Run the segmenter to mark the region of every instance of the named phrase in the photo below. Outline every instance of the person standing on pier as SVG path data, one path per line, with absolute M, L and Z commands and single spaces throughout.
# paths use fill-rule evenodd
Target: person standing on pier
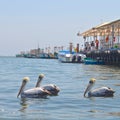
M 96 50 L 98 50 L 99 42 L 96 38 L 95 42 L 96 44 Z
M 91 50 L 94 50 L 95 46 L 94 41 L 92 41 L 91 44 Z

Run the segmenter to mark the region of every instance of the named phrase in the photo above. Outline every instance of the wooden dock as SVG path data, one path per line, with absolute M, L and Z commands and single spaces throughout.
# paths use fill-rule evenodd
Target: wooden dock
M 111 50 L 99 51 L 94 51 L 86 53 L 86 56 L 99 61 L 100 60 L 101 60 L 107 65 L 115 65 L 120 66 L 120 49 L 115 49 Z

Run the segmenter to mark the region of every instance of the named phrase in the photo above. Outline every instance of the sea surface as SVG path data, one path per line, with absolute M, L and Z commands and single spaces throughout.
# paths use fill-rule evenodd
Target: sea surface
M 0 120 L 102 120 L 100 119 L 109 120 L 120 120 L 120 69 L 119 67 L 100 65 L 89 65 L 79 64 L 65 63 L 61 63 L 56 59 L 29 59 L 25 58 L 5 57 L 0 57 Z M 38 78 L 38 75 L 42 73 L 46 75 L 41 84 L 43 85 L 51 83 L 56 85 L 60 87 L 61 91 L 60 91 L 58 96 L 48 96 L 47 99 L 25 99 L 17 98 L 17 94 L 21 85 L 23 77 L 27 76 L 30 77 L 30 82 L 26 85 L 26 89 L 34 87 Z M 95 88 L 102 86 L 107 86 L 112 88 L 116 91 L 113 97 L 103 98 L 105 97 L 100 97 L 84 98 L 83 94 L 88 83 L 90 78 L 96 78 L 96 83 L 94 87 Z

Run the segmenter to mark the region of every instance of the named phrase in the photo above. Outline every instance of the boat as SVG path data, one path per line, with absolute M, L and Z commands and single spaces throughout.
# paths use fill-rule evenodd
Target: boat
M 82 53 L 72 52 L 71 52 L 67 50 L 61 50 L 63 51 L 59 51 L 58 56 L 58 60 L 63 63 L 83 63 L 84 62 L 84 58 L 86 58 L 86 55 Z
M 87 64 L 96 65 L 104 65 L 105 64 L 104 61 L 103 61 L 99 59 L 98 60 L 87 57 L 84 59 L 84 64 L 89 65 Z

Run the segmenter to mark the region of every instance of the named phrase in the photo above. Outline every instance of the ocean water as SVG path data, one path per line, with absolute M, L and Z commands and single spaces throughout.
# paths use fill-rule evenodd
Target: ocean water
M 65 63 L 61 63 L 57 60 L 41 59 L 29 59 L 25 58 L 5 57 L 0 57 L 0 120 L 20 120 L 24 119 L 25 120 L 90 120 L 88 119 L 99 120 L 103 119 L 106 120 L 120 120 L 120 68 L 112 66 L 98 65 L 89 65 L 79 64 Z M 45 77 L 41 83 L 42 85 L 51 83 L 55 84 L 60 87 L 61 90 L 58 96 L 50 96 L 46 99 L 25 99 L 17 98 L 17 94 L 22 81 L 22 78 L 26 76 L 30 77 L 30 80 L 25 89 L 34 87 L 36 83 L 38 76 L 41 73 L 45 74 Z M 102 97 L 83 98 L 83 94 L 91 76 L 97 79 L 94 88 L 101 86 L 107 86 L 112 88 L 116 91 L 113 97 L 106 98 Z

